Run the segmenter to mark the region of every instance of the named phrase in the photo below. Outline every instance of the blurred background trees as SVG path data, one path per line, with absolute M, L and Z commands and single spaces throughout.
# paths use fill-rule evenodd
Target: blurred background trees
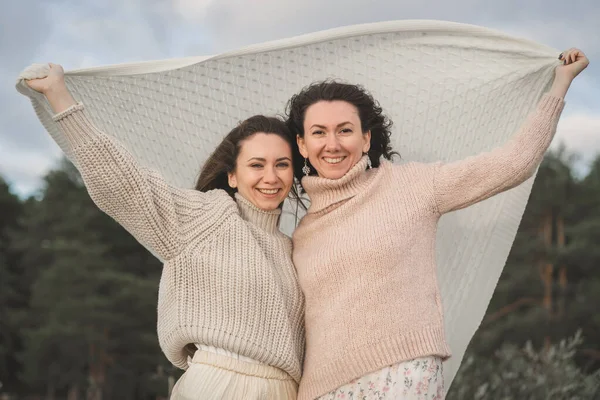
M 596 159 L 585 177 L 576 177 L 574 165 L 577 158 L 562 149 L 547 155 L 540 168 L 512 250 L 483 322 L 472 340 L 461 368 L 448 396 L 453 399 L 600 399 L 600 266 L 600 158 Z
M 73 166 L 67 162 L 46 176 L 44 187 L 37 196 L 22 200 L 12 194 L 7 183 L 0 179 L 0 385 L 0 399 L 123 399 L 166 399 L 169 386 L 182 373 L 171 366 L 160 351 L 156 334 L 156 306 L 161 264 L 118 225 L 95 207 Z M 585 176 L 577 176 L 573 157 L 560 150 L 548 155 L 540 169 L 512 251 L 484 320 L 472 341 L 462 366 L 448 395 L 448 399 L 600 399 L 600 191 L 600 157 L 595 161 Z

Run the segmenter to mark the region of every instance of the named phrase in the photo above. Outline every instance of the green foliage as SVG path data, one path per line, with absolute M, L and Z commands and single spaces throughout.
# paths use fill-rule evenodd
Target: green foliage
M 33 395 L 42 393 L 61 399 L 77 391 L 81 397 L 98 388 L 109 399 L 153 398 L 166 391 L 168 374 L 175 372 L 160 351 L 156 334 L 156 309 L 158 285 L 161 269 L 160 263 L 109 217 L 99 211 L 90 199 L 77 172 L 71 164 L 64 163 L 62 169 L 50 172 L 45 179 L 45 187 L 38 199 L 32 198 L 24 202 L 0 192 L 0 203 L 16 200 L 20 214 L 12 223 L 4 251 L 0 252 L 0 311 L 3 323 L 0 329 L 0 380 L 8 392 Z M 1 207 L 0 222 L 8 219 Z M 163 378 L 157 377 L 158 370 L 163 370 Z M 11 260 L 5 259 L 10 248 Z
M 11 383 L 17 380 L 16 372 L 17 366 L 17 360 L 15 356 L 20 347 L 20 339 L 14 315 L 14 310 L 24 307 L 26 303 L 26 298 L 19 290 L 19 272 L 17 266 L 19 255 L 11 246 L 10 236 L 18 226 L 18 222 L 23 210 L 23 205 L 17 197 L 10 192 L 8 184 L 0 177 L 0 381 L 10 389 L 17 386 Z
M 585 373 L 576 365 L 574 358 L 583 341 L 579 331 L 574 337 L 562 341 L 546 350 L 539 351 L 535 349 L 531 342 L 527 342 L 523 348 L 510 344 L 505 344 L 490 357 L 470 356 L 465 359 L 448 395 L 447 399 L 502 400 L 516 399 L 539 400 L 585 400 L 597 398 L 600 394 L 600 370 L 590 374 Z
M 166 360 L 160 351 L 156 334 L 156 306 L 161 264 L 117 224 L 97 209 L 90 199 L 75 168 L 66 162 L 60 169 L 45 176 L 45 186 L 38 196 L 22 201 L 11 193 L 7 184 L 0 179 L 0 380 L 4 386 L 0 392 L 43 398 L 84 398 L 98 389 L 106 399 L 154 399 L 167 396 L 168 381 L 180 375 Z M 600 300 L 600 159 L 596 160 L 585 177 L 577 179 L 571 166 L 574 158 L 562 150 L 547 156 L 541 167 L 511 253 L 484 320 L 470 345 L 464 362 L 450 390 L 449 399 L 572 399 L 599 398 L 598 385 L 600 362 L 600 317 L 596 309 Z M 554 233 L 551 246 L 540 234 L 540 228 L 550 214 L 555 232 L 558 219 L 564 223 L 565 243 L 558 247 Z M 551 283 L 543 281 L 542 263 L 553 264 Z
M 600 197 L 600 158 L 594 162 L 588 174 L 582 179 L 577 179 L 572 167 L 574 158 L 562 150 L 547 155 L 539 171 L 513 247 L 483 322 L 471 342 L 464 361 L 451 389 L 449 398 L 464 399 L 583 399 L 600 398 L 598 390 L 598 371 L 600 367 L 600 318 L 596 309 L 600 301 Z M 562 224 L 564 228 L 564 245 L 559 239 Z M 549 347 L 552 343 L 557 344 L 544 351 L 533 351 Z M 544 239 L 544 232 L 552 234 Z M 575 337 L 565 342 L 564 337 Z M 581 337 L 587 338 L 583 344 Z

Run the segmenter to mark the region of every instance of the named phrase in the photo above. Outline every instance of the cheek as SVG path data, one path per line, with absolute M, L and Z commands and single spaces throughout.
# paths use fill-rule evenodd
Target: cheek
M 306 138 L 304 144 L 305 142 L 305 148 L 306 150 L 309 154 L 310 155 L 318 151 L 319 146 L 319 142 L 313 138 Z
M 284 171 L 280 174 L 280 178 L 282 181 L 287 186 L 291 186 L 293 183 L 294 176 L 293 173 L 293 169 L 289 168 L 291 169 Z
M 255 171 L 245 169 L 245 170 L 240 173 L 238 173 L 238 184 L 239 186 L 243 186 L 244 188 L 248 188 L 254 185 L 256 180 L 255 174 L 256 175 Z
M 362 134 L 358 135 L 353 135 L 347 138 L 342 142 L 342 146 L 349 152 L 355 154 L 359 154 L 358 153 L 362 154 L 365 142 Z

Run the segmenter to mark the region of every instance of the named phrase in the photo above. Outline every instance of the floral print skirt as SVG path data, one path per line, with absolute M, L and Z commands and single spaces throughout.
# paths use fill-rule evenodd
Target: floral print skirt
M 319 398 L 321 400 L 374 400 L 387 399 L 424 400 L 442 400 L 445 396 L 442 361 L 440 357 L 423 357 L 393 365 L 356 379 L 345 385 Z

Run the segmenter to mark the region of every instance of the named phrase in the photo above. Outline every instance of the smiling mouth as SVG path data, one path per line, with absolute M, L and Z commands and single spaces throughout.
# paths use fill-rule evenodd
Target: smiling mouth
M 257 188 L 256 190 L 265 195 L 274 195 L 278 193 L 282 189 L 261 189 Z
M 332 158 L 330 157 L 324 157 L 322 158 L 326 163 L 335 165 L 340 163 L 347 157 L 343 156 L 341 157 Z

